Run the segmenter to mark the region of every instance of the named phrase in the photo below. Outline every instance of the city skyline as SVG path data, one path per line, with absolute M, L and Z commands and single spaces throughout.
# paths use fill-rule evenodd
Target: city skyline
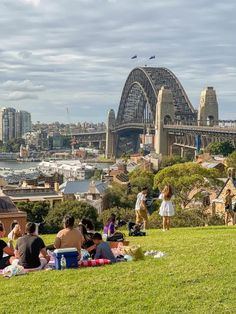
M 112 108 L 117 111 L 123 87 L 129 73 L 134 67 L 147 65 L 167 67 L 176 74 L 186 91 L 194 107 L 198 108 L 201 90 L 206 86 L 214 86 L 218 99 L 221 119 L 236 119 L 236 113 L 234 101 L 236 80 L 235 49 L 234 33 L 236 28 L 235 15 L 236 5 L 233 0 L 222 3 L 218 0 L 213 3 L 206 0 L 191 4 L 188 0 L 151 1 L 97 0 L 81 0 L 68 3 L 64 0 L 60 0 L 53 3 L 46 0 L 9 0 L 0 2 L 0 10 L 2 47 L 0 51 L 0 107 L 10 107 L 31 112 L 33 122 L 39 121 L 50 122 L 56 121 L 67 122 L 66 111 L 69 107 L 71 122 L 83 121 L 100 122 L 106 120 L 107 110 Z M 130 58 L 135 55 L 139 56 L 135 59 Z M 148 60 L 155 54 L 155 59 Z

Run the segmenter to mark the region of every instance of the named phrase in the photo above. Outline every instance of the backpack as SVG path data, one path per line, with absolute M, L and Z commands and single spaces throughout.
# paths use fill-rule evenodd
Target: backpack
M 123 242 L 124 240 L 124 234 L 120 232 L 115 232 L 112 236 L 108 236 L 107 239 L 107 241 L 118 242 Z

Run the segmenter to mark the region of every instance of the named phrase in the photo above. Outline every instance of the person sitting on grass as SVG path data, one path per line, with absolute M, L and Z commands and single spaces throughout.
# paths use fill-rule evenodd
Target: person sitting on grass
M 115 214 L 111 214 L 111 215 L 108 219 L 105 226 L 104 225 L 103 233 L 107 235 L 108 237 L 112 236 L 115 232 L 115 222 L 116 218 Z
M 93 241 L 92 239 L 92 235 L 88 233 L 87 229 L 84 225 L 80 223 L 78 227 L 78 228 L 81 232 L 82 235 L 84 239 L 84 241 L 82 245 L 82 248 L 88 251 L 92 257 L 95 255 L 96 251 L 96 246 Z
M 90 219 L 86 218 L 83 218 L 81 221 L 82 224 L 86 227 L 88 234 L 94 234 L 95 232 L 95 228 L 93 223 Z
M 104 242 L 102 239 L 102 235 L 99 233 L 95 233 L 93 236 L 93 241 L 96 245 L 96 253 L 94 258 L 97 259 L 107 259 L 111 261 L 112 263 L 116 262 L 116 259 L 112 252 L 110 247 L 109 242 Z
M 18 239 L 16 244 L 15 255 L 15 259 L 18 259 L 18 264 L 22 266 L 27 269 L 33 269 L 38 270 L 44 268 L 48 262 L 49 262 L 50 258 L 47 253 L 45 245 L 43 240 L 35 234 L 36 230 L 36 226 L 35 223 L 29 222 L 26 225 L 26 234 Z M 14 259 L 11 259 L 11 263 L 12 263 Z
M 65 228 L 60 231 L 59 231 L 57 235 L 54 243 L 54 247 L 57 249 L 64 248 L 76 248 L 80 254 L 82 245 L 84 241 L 84 239 L 79 229 L 74 228 L 74 217 L 70 215 L 66 215 L 63 220 L 64 227 Z
M 0 269 L 4 269 L 6 267 L 10 264 L 10 257 L 14 255 L 14 250 L 12 242 L 13 241 L 9 241 L 10 246 L 8 246 L 6 242 L 0 239 Z M 5 233 L 4 227 L 2 223 L 0 223 L 0 238 L 4 237 Z M 4 254 L 6 254 L 8 255 L 3 257 Z
M 8 239 L 11 240 L 16 240 L 22 236 L 22 233 L 20 225 L 18 223 L 14 223 L 13 227 L 12 225 L 12 229 L 11 231 L 8 235 Z

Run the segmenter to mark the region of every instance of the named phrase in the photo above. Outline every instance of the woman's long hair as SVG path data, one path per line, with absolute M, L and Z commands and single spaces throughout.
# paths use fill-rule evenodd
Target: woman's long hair
M 172 189 L 170 185 L 166 185 L 164 188 L 162 193 L 163 193 L 165 201 L 166 200 L 170 200 L 173 194 L 173 193 Z
M 86 225 L 80 224 L 79 223 L 78 228 L 82 234 L 86 242 L 87 241 L 91 239 L 89 235 L 86 227 L 84 226 Z

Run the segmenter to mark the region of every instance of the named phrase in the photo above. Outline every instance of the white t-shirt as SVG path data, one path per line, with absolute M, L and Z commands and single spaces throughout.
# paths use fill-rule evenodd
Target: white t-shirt
M 141 192 L 139 193 L 138 193 L 136 202 L 135 206 L 135 210 L 137 210 L 141 209 L 141 207 L 142 201 L 146 201 L 146 196 Z

